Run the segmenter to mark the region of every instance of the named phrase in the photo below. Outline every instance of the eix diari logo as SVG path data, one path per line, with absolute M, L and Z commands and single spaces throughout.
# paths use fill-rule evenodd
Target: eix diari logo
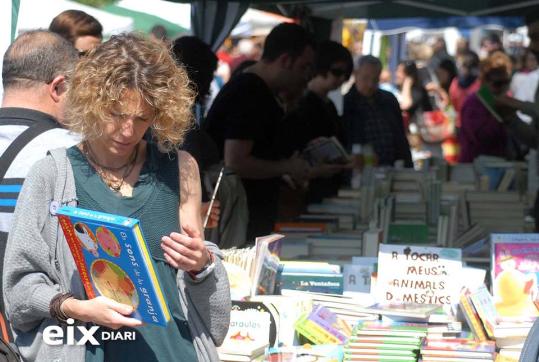
M 44 329 L 43 336 L 44 342 L 49 345 L 60 345 L 64 343 L 64 337 L 66 338 L 65 344 L 70 345 L 84 345 L 89 342 L 92 345 L 100 345 L 99 341 L 95 337 L 96 333 L 102 327 L 96 326 L 92 326 L 88 328 L 85 326 L 74 326 L 74 319 L 70 318 L 66 320 L 68 325 L 65 329 L 66 336 L 64 336 L 64 329 L 59 326 L 49 326 Z M 111 340 L 109 341 L 120 340 L 136 340 L 136 331 L 101 331 L 100 336 L 102 341 Z M 78 330 L 82 335 L 79 340 L 75 340 L 75 330 Z

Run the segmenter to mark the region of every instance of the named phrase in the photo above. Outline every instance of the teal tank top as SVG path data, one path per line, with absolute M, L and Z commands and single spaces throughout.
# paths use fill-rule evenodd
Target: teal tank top
M 176 154 L 165 154 L 158 151 L 156 147 L 148 143 L 145 162 L 131 197 L 124 197 L 110 190 L 79 149 L 75 146 L 68 149 L 67 154 L 73 169 L 79 207 L 139 219 L 144 234 L 156 266 L 156 271 L 171 313 L 171 319 L 165 327 L 148 324 L 135 329 L 123 328 L 119 331 L 135 331 L 137 338 L 133 341 L 101 341 L 99 346 L 87 345 L 86 362 L 121 361 L 170 361 L 195 362 L 197 358 L 188 324 L 181 308 L 176 280 L 177 270 L 166 263 L 160 244 L 161 237 L 180 230 L 179 221 L 179 177 L 178 160 Z M 99 330 L 107 330 L 104 326 Z

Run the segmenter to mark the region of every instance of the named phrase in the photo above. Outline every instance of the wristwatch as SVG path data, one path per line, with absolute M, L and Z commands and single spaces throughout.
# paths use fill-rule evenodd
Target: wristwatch
M 212 252 L 207 249 L 206 249 L 208 253 L 208 261 L 204 267 L 199 271 L 197 272 L 189 271 L 188 273 L 191 277 L 194 280 L 199 281 L 203 279 L 209 275 L 214 269 L 215 267 L 214 256 Z

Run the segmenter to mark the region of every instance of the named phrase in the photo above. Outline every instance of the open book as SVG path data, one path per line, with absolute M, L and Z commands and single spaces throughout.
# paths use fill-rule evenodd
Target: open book
M 345 164 L 350 162 L 350 156 L 341 144 L 336 137 L 330 137 L 328 138 L 323 138 L 308 145 L 303 152 L 305 158 L 313 165 L 324 163 L 335 164 Z

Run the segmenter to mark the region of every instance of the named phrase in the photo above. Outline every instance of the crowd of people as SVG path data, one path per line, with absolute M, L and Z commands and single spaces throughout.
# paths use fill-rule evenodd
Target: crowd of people
M 81 11 L 69 10 L 57 16 L 48 29 L 21 33 L 4 54 L 2 75 L 4 92 L 0 114 L 0 171 L 1 175 L 0 240 L 3 297 L 0 306 L 8 317 L 19 351 L 25 360 L 103 361 L 121 355 L 127 360 L 172 360 L 180 354 L 185 361 L 218 361 L 216 348 L 225 338 L 231 304 L 227 278 L 221 260 L 220 248 L 251 245 L 257 237 L 271 233 L 277 220 L 292 219 L 311 203 L 336 194 L 339 188 L 350 182 L 350 175 L 361 168 L 361 157 L 354 157 L 347 163 L 314 162 L 303 155 L 305 149 L 333 136 L 351 153 L 370 148 L 379 166 L 414 167 L 413 150 L 421 149 L 450 162 L 471 162 L 481 154 L 516 159 L 538 144 L 539 21 L 531 18 L 528 25 L 530 44 L 517 70 L 495 38 L 485 39 L 483 60 L 463 43 L 455 57 L 448 56 L 443 39 L 434 41 L 432 59 L 422 67 L 412 60 L 402 60 L 393 77 L 378 58 L 367 54 L 354 61 L 348 49 L 334 41 L 317 42 L 302 26 L 291 23 L 278 24 L 266 37 L 256 59 L 241 59 L 227 81 L 209 103 L 211 90 L 220 59 L 206 43 L 191 35 L 171 41 L 131 34 L 116 35 L 104 42 L 100 22 Z M 133 309 L 104 297 L 87 300 L 63 235 L 59 230 L 55 209 L 62 204 L 139 218 L 174 320 L 166 328 L 152 327 L 130 317 Z M 109 328 L 137 328 L 137 341 L 106 343 L 96 346 L 51 346 L 43 343 L 42 334 L 45 327 L 64 322 L 68 318 Z M 346 84 L 353 74 L 354 82 L 344 96 L 342 116 L 328 94 Z M 496 113 L 478 98 L 479 89 L 486 89 L 494 96 Z

